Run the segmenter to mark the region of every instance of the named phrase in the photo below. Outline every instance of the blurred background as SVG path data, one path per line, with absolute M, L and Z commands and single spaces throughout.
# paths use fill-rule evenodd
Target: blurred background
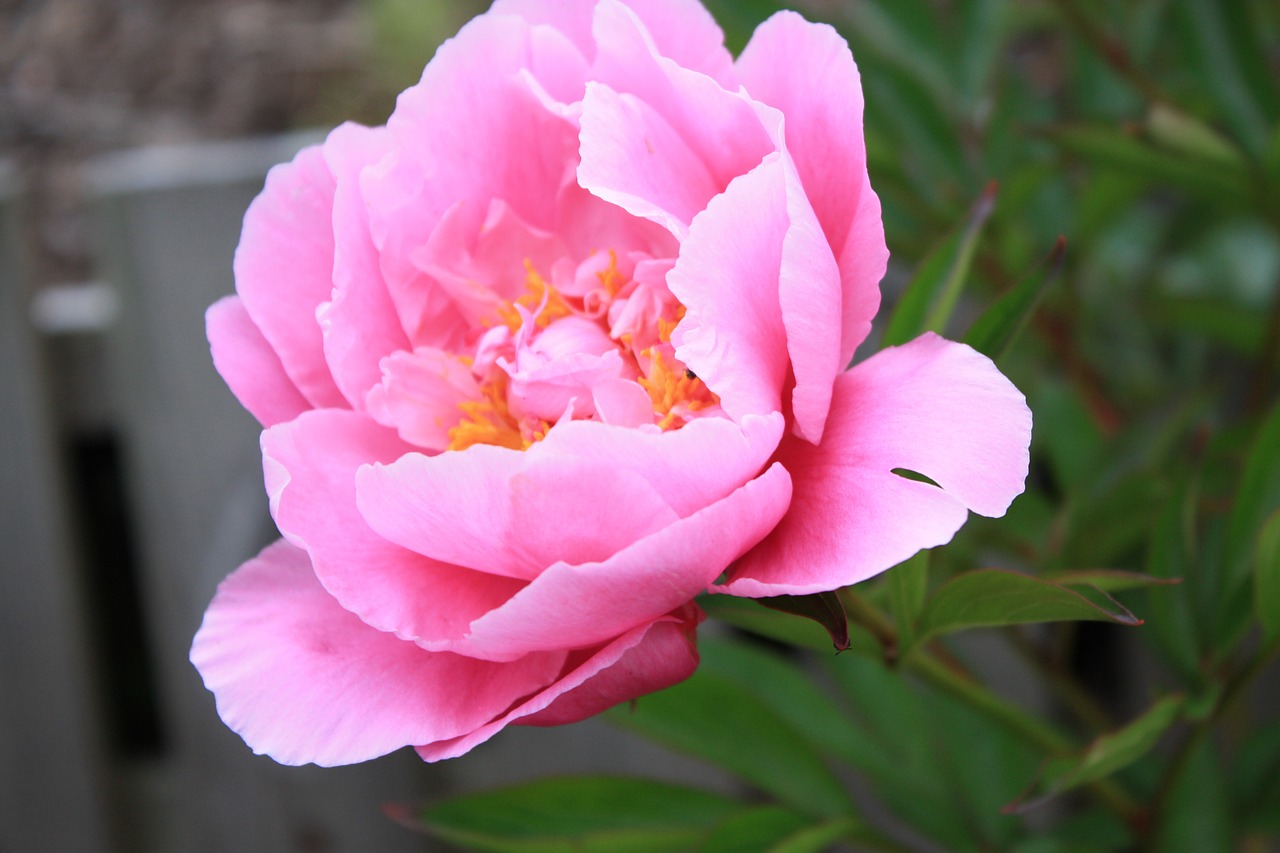
M 464 760 L 429 767 L 407 752 L 355 769 L 287 769 L 255 757 L 224 726 L 185 656 L 216 582 L 274 536 L 262 490 L 256 428 L 213 372 L 203 334 L 204 307 L 232 290 L 231 261 L 242 214 L 270 167 L 345 119 L 380 124 L 438 44 L 487 3 L 416 0 L 0 0 L 0 836 L 1 851 L 437 849 L 381 816 L 380 804 L 515 780 L 555 769 L 637 770 L 724 787 L 725 777 L 595 721 L 569 729 L 508 732 Z M 1259 423 L 1277 401 L 1280 336 L 1280 7 L 1270 0 L 813 0 L 785 5 L 837 26 L 850 41 L 864 77 L 869 162 L 893 256 L 887 303 L 919 271 L 969 245 L 966 292 L 953 321 L 957 338 L 978 310 L 1028 276 L 1042 276 L 1060 235 L 1067 252 L 1029 327 L 1000 365 L 1027 394 L 1037 420 L 1031 487 L 1004 522 L 974 522 L 939 562 L 939 573 L 996 562 L 1031 571 L 1110 567 L 1185 578 L 1181 587 L 1139 592 L 1125 602 L 1149 621 L 1139 638 L 1107 625 L 997 642 L 979 653 L 1001 662 L 1011 646 L 1072 679 L 1091 705 L 1120 720 L 1140 711 L 1156 689 L 1203 690 L 1258 643 L 1250 618 L 1253 587 L 1239 571 L 1237 526 L 1264 521 L 1280 500 L 1280 457 L 1257 452 Z M 1221 781 L 1225 826 L 1280 832 L 1280 701 L 1274 664 L 1208 761 Z M 709 1 L 735 53 L 779 3 Z M 1008 691 L 1043 708 L 1073 703 L 1015 666 L 1000 664 Z M 1233 521 L 1242 487 L 1261 496 L 1247 508 L 1259 518 Z M 998 825 L 987 848 L 1005 850 Z

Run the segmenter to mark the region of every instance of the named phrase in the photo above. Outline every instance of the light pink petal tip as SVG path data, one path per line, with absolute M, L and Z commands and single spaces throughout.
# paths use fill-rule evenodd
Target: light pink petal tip
M 219 715 L 254 751 L 289 765 L 312 763 L 324 766 L 362 762 L 404 746 L 452 739 L 476 730 L 506 710 L 515 701 L 553 682 L 564 663 L 565 653 L 533 655 L 511 664 L 494 664 L 445 653 L 433 653 L 369 627 L 343 608 L 316 582 L 305 552 L 278 541 L 223 581 L 195 638 L 190 658 L 217 699 Z
M 837 382 L 824 440 L 816 447 L 794 437 L 784 438 L 777 457 L 793 476 L 795 489 L 789 512 L 771 535 L 733 568 L 726 583 L 715 591 L 754 597 L 830 590 L 866 579 L 897 564 L 919 550 L 947 543 L 964 522 L 969 509 L 987 516 L 1000 516 L 1023 489 L 1028 469 L 1031 414 L 1021 393 L 986 358 L 968 347 L 927 334 L 905 345 L 886 349 L 842 375 Z M 929 477 L 938 487 L 893 474 L 895 468 Z

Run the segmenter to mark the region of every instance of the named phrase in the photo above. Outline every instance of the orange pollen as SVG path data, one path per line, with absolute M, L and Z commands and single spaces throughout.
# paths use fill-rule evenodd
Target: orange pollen
M 668 365 L 660 353 L 648 348 L 640 354 L 650 358 L 649 376 L 641 376 L 637 380 L 649 395 L 656 414 L 661 415 L 659 426 L 664 430 L 681 427 L 687 419 L 686 414 L 718 403 L 718 399 L 701 380 L 681 365 Z
M 550 425 L 545 420 L 523 425 L 510 413 L 506 398 L 506 376 L 499 377 L 482 385 L 482 399 L 461 402 L 457 405 L 464 415 L 459 423 L 448 431 L 449 450 L 462 450 L 476 444 L 484 444 L 523 450 L 545 437 Z
M 523 322 L 520 314 L 516 309 L 517 305 L 535 313 L 533 318 L 538 329 L 546 329 L 554 320 L 567 316 L 572 312 L 560 293 L 537 272 L 530 259 L 525 259 L 524 264 L 526 272 L 526 292 L 513 302 L 503 302 L 497 308 L 501 322 L 514 332 L 519 330 Z
M 625 279 L 619 271 L 617 265 L 617 256 L 616 251 L 609 249 L 610 263 L 606 269 L 595 274 L 610 297 L 615 297 L 626 283 Z

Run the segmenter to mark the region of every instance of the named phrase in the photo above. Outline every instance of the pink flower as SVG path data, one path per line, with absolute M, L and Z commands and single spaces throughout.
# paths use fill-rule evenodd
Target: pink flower
M 564 724 L 687 678 L 696 666 L 694 597 L 705 590 L 756 597 L 838 589 L 949 540 L 971 511 L 1000 516 L 1024 485 L 1031 418 L 1022 397 L 984 356 L 930 334 L 844 370 L 875 315 L 886 254 L 878 200 L 866 176 L 859 75 L 845 42 L 831 29 L 783 12 L 766 21 L 734 63 L 711 16 L 693 0 L 500 0 L 441 49 L 383 128 L 345 125 L 273 172 L 247 215 L 235 263 L 237 294 L 210 307 L 207 326 L 215 364 L 239 399 L 263 423 L 262 450 L 271 510 L 284 537 L 223 582 L 191 650 L 224 720 L 255 749 L 285 763 L 350 764 L 411 744 L 428 760 L 460 755 L 509 724 Z M 925 473 L 937 486 L 892 474 L 894 468 Z

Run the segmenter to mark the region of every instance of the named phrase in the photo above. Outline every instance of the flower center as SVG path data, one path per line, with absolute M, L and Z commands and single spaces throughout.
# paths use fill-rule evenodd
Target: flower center
M 590 419 L 665 430 L 678 429 L 691 419 L 719 413 L 718 398 L 676 356 L 670 337 L 686 311 L 665 286 L 665 267 L 645 257 L 621 259 L 611 250 L 607 262 L 597 253 L 574 269 L 572 264 L 556 264 L 550 281 L 526 259 L 524 293 L 497 306 L 495 320 L 477 335 L 475 354 L 466 356 L 481 396 L 458 404 L 462 417 L 448 433 L 450 451 L 485 443 L 522 451 L 543 438 L 555 423 L 565 419 Z

